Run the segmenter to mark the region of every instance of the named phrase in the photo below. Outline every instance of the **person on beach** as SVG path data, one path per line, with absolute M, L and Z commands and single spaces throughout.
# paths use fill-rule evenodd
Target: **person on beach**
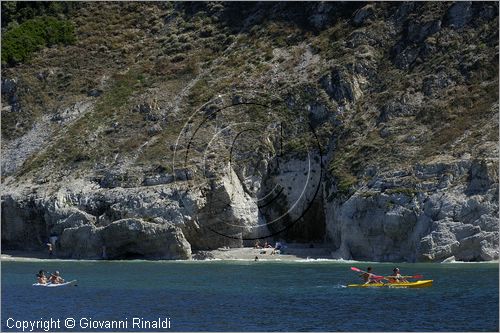
M 254 246 L 255 249 L 260 249 L 261 247 L 259 240 L 256 240 Z
M 266 248 L 272 248 L 272 247 L 267 241 L 265 242 L 263 247 Z
M 374 278 L 374 274 L 372 273 L 372 269 L 373 268 L 369 267 L 366 269 L 368 270 L 359 276 L 362 277 L 365 283 L 363 284 L 375 283 L 379 282 L 378 280 Z
M 387 279 L 388 279 L 390 283 L 408 283 L 408 282 L 400 273 L 400 272 L 399 268 L 395 268 L 394 267 L 392 276 L 388 276 Z
M 58 271 L 55 271 L 49 278 L 49 282 L 55 284 L 59 284 L 64 283 L 64 280 L 60 275 Z
M 48 283 L 47 277 L 45 276 L 45 272 L 42 270 L 41 269 L 37 275 L 36 274 L 37 280 L 37 282 L 40 284 L 44 284 Z
M 271 255 L 277 254 L 281 254 L 282 252 L 282 246 L 281 242 L 276 242 L 274 247 L 271 253 Z
M 101 249 L 102 249 L 101 258 L 101 259 L 105 260 L 107 259 L 106 246 L 103 245 Z
M 53 250 L 57 249 L 56 248 L 56 243 L 58 239 L 58 237 L 55 233 L 51 233 L 50 237 L 49 238 L 49 242 L 52 246 Z
M 48 253 L 49 257 L 52 257 L 53 253 L 53 247 L 51 243 L 48 243 L 46 244 L 48 248 Z

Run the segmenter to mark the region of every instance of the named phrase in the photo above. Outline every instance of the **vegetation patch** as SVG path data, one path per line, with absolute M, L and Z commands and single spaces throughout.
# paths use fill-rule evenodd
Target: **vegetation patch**
M 33 53 L 45 47 L 60 44 L 66 45 L 74 43 L 75 39 L 74 30 L 72 23 L 66 20 L 62 20 L 51 17 L 46 16 L 28 20 L 16 27 L 9 29 L 2 37 L 1 55 L 2 65 L 7 64 L 11 65 L 29 60 Z
M 120 151 L 125 152 L 135 149 L 140 144 L 136 141 L 143 139 L 144 135 L 138 135 L 137 127 L 142 127 L 142 116 L 125 108 L 128 104 L 132 93 L 142 89 L 144 83 L 142 73 L 132 70 L 125 74 L 117 74 L 113 77 L 114 83 L 112 87 L 101 96 L 101 100 L 97 103 L 93 111 L 86 114 L 66 129 L 61 138 L 57 140 L 42 153 L 35 158 L 27 160 L 20 171 L 21 175 L 33 170 L 48 167 L 49 163 L 62 166 L 66 165 L 72 168 L 81 168 L 106 159 Z M 115 122 L 122 124 L 124 128 L 121 134 L 111 135 L 106 135 L 99 130 Z M 132 126 L 136 134 L 129 137 L 123 134 L 127 130 L 127 126 Z
M 392 188 L 390 189 L 386 189 L 385 192 L 387 194 L 403 194 L 409 196 L 413 196 L 417 194 L 419 192 L 415 189 L 411 188 Z

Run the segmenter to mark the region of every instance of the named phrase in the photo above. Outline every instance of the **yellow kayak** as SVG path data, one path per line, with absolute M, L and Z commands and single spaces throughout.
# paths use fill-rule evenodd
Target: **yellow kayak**
M 405 282 L 397 283 L 381 283 L 359 284 L 351 284 L 347 286 L 349 287 L 358 287 L 367 288 L 378 287 L 399 288 L 423 288 L 432 286 L 433 280 L 418 280 L 420 281 L 411 282 L 403 283 Z

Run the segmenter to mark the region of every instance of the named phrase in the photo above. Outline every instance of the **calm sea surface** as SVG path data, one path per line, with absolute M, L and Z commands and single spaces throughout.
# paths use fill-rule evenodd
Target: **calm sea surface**
M 434 286 L 425 289 L 345 288 L 346 284 L 358 282 L 359 277 L 349 269 L 351 265 L 365 270 L 367 263 L 345 263 L 331 261 L 283 262 L 212 261 L 208 262 L 158 262 L 136 261 L 107 262 L 101 261 L 19 261 L 1 263 L 1 311 L 2 331 L 20 331 L 7 327 L 16 321 L 60 319 L 61 331 L 72 331 L 63 325 L 67 318 L 75 319 L 75 331 L 98 331 L 103 329 L 79 327 L 80 320 L 85 317 L 84 324 L 93 321 L 95 326 L 105 320 L 127 322 L 129 327 L 115 331 L 149 331 L 145 329 L 132 328 L 132 317 L 151 321 L 169 318 L 171 331 L 499 331 L 499 263 L 398 264 L 403 274 L 423 274 L 425 279 L 434 279 Z M 34 274 L 41 269 L 49 271 L 59 270 L 66 280 L 78 279 L 78 286 L 53 288 L 33 287 Z M 377 274 L 390 274 L 393 264 L 370 264 Z

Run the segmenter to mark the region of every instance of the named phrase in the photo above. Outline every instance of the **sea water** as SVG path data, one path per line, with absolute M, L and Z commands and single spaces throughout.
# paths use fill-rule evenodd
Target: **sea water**
M 359 276 L 349 268 L 355 266 L 364 269 L 370 264 L 376 274 L 390 274 L 395 264 L 355 263 L 328 261 L 283 262 L 224 261 L 40 261 L 6 261 L 1 263 L 1 311 L 2 331 L 21 331 L 23 323 L 38 323 L 38 331 L 44 331 L 44 327 L 51 331 L 303 331 L 499 331 L 499 263 L 397 264 L 403 274 L 423 274 L 425 279 L 434 279 L 433 287 L 418 289 L 362 288 L 346 288 L 346 284 L 359 282 Z M 78 279 L 77 286 L 52 288 L 34 287 L 35 273 L 42 269 L 51 272 L 58 270 L 66 280 Z M 121 323 L 127 326 L 109 326 Z M 145 324 L 141 327 L 132 324 Z

